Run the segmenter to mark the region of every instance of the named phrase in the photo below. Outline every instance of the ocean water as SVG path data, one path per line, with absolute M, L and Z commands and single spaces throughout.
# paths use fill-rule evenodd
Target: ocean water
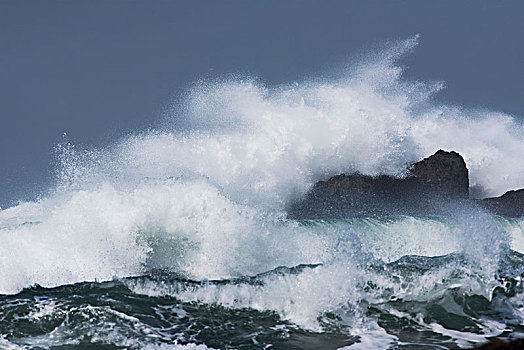
M 156 128 L 124 137 L 106 148 L 82 147 L 67 139 L 56 147 L 56 185 L 39 199 L 0 210 L 0 349 L 103 349 L 429 349 L 466 348 L 492 337 L 524 337 L 524 218 L 505 218 L 468 206 L 450 204 L 449 215 L 348 218 L 336 220 L 290 220 L 285 208 L 305 194 L 315 182 L 342 173 L 406 176 L 406 166 L 441 149 L 458 151 L 466 159 L 473 195 L 495 196 L 524 186 L 524 130 L 519 118 L 490 110 L 438 104 L 433 99 L 444 83 L 405 80 L 398 60 L 415 48 L 418 37 L 392 43 L 329 75 L 272 87 L 254 78 L 238 76 L 198 81 L 166 109 L 164 122 Z

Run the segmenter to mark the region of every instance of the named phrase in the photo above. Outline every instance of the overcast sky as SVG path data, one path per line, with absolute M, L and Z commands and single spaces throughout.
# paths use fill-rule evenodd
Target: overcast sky
M 482 106 L 520 116 L 524 115 L 524 1 L 243 1 L 51 1 L 0 0 L 0 206 L 13 205 L 17 200 L 34 198 L 53 181 L 53 148 L 61 139 L 64 131 L 75 144 L 103 146 L 126 134 L 158 124 L 163 109 L 180 91 L 199 78 L 241 72 L 256 76 L 268 84 L 277 84 L 317 74 L 378 43 L 420 34 L 420 46 L 405 62 L 408 67 L 407 76 L 422 80 L 444 80 L 448 88 L 439 95 L 439 100 L 467 106 Z

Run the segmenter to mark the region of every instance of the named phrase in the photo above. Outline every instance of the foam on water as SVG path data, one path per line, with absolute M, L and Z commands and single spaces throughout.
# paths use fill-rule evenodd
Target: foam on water
M 143 349 L 148 350 L 163 350 L 167 349 L 174 350 L 212 350 L 214 349 L 201 344 L 187 344 L 183 345 L 175 344 L 163 344 L 161 345 L 144 345 Z
M 369 219 L 356 219 L 351 221 L 307 222 L 297 227 L 287 227 L 285 234 L 293 236 L 304 230 L 317 236 L 327 248 L 316 256 L 322 266 L 307 268 L 298 273 L 263 275 L 260 280 L 263 284 L 237 283 L 218 284 L 203 282 L 200 286 L 181 287 L 178 283 L 173 284 L 131 280 L 128 284 L 134 292 L 153 296 L 170 295 L 186 302 L 195 302 L 241 309 L 246 308 L 275 311 L 283 318 L 306 329 L 319 331 L 331 320 L 318 317 L 331 313 L 338 315 L 337 324 L 350 325 L 353 330 L 360 322 L 365 329 L 368 325 L 361 320 L 366 319 L 361 306 L 361 302 L 381 304 L 392 298 L 416 302 L 430 302 L 438 299 L 450 289 L 459 289 L 470 295 L 478 295 L 490 300 L 495 287 L 502 285 L 494 277 L 499 267 L 500 251 L 495 243 L 503 248 L 507 243 L 507 237 L 497 225 L 495 218 L 480 213 L 466 225 L 461 222 L 447 222 L 443 219 L 401 217 L 381 220 Z M 422 262 L 414 263 L 410 268 L 409 261 L 398 263 L 409 267 L 391 275 L 383 264 L 395 261 L 406 254 L 429 256 L 450 254 L 458 251 L 464 259 L 452 259 L 431 267 Z M 470 231 L 474 231 L 480 237 L 487 227 L 492 238 L 472 243 Z M 410 274 L 411 267 L 416 270 Z M 432 236 L 428 241 L 428 232 Z
M 350 257 L 343 261 L 341 259 L 328 265 L 305 269 L 299 273 L 282 274 L 278 273 L 261 276 L 256 283 L 214 283 L 204 282 L 190 285 L 144 280 L 131 280 L 126 282 L 133 292 L 153 296 L 173 296 L 184 302 L 217 305 L 233 309 L 251 309 L 275 312 L 282 318 L 305 329 L 320 331 L 331 326 L 348 328 L 352 334 L 374 334 L 373 319 L 367 313 L 367 305 L 383 305 L 390 301 L 401 300 L 405 303 L 418 303 L 422 305 L 437 303 L 452 313 L 464 314 L 454 300 L 447 296 L 450 290 L 459 290 L 459 294 L 482 296 L 487 300 L 491 299 L 494 288 L 501 285 L 498 281 L 493 280 L 493 270 L 487 270 L 482 266 L 476 266 L 474 262 L 463 262 L 452 260 L 424 271 L 409 272 L 409 268 L 397 271 L 380 265 L 361 265 Z M 486 325 L 482 330 L 483 336 L 501 334 Z M 431 328 L 422 318 L 413 319 L 422 327 Z M 520 315 L 514 315 L 514 321 L 518 323 L 524 320 Z M 385 307 L 388 313 L 395 314 L 395 310 Z M 515 306 L 520 303 L 516 299 Z M 424 311 L 422 306 L 418 312 Z
M 389 334 L 376 324 L 371 322 L 367 329 L 360 331 L 364 331 L 365 335 L 361 336 L 358 342 L 347 347 L 339 348 L 339 350 L 364 350 L 371 349 L 384 350 L 390 348 L 391 344 L 392 345 L 398 342 L 398 338 Z M 358 333 L 359 333 L 359 330 L 354 330 Z
M 38 221 L 24 222 L 14 226 L 10 209 L 3 212 L 9 225 L 1 227 L 0 270 L 10 272 L 0 275 L 0 293 L 11 293 L 34 283 L 49 286 L 88 280 L 108 280 L 115 276 L 122 277 L 142 274 L 151 268 L 168 268 L 188 275 L 193 278 L 220 278 L 255 273 L 273 268 L 279 265 L 296 265 L 306 261 L 317 262 L 323 260 L 327 247 L 322 238 L 306 230 L 296 230 L 267 219 L 262 218 L 251 208 L 233 203 L 219 194 L 216 188 L 202 181 L 188 182 L 167 181 L 155 184 L 148 183 L 129 192 L 118 191 L 108 183 L 97 190 L 76 191 L 57 202 L 56 198 L 42 201 L 40 205 L 47 208 L 44 215 L 38 217 Z
M 39 208 L 45 215 L 28 209 L 26 218 L 16 213 L 22 207 L 17 207 L 1 212 L 7 225 L 1 227 L 0 268 L 10 272 L 0 275 L 1 293 L 12 293 L 34 283 L 51 286 L 88 280 L 101 280 L 142 274 L 152 269 L 168 269 L 196 279 L 214 279 L 256 274 L 282 265 L 293 266 L 303 263 L 331 263 L 343 256 L 361 262 L 376 258 L 386 262 L 393 261 L 407 254 L 431 256 L 467 251 L 479 264 L 485 260 L 493 267 L 498 256 L 496 246 L 510 241 L 507 231 L 518 241 L 522 235 L 522 220 L 503 221 L 505 228 L 489 215 L 465 218 L 459 220 L 404 217 L 387 219 L 362 219 L 346 221 L 299 223 L 270 217 L 248 206 L 236 204 L 221 195 L 216 188 L 203 181 L 181 181 L 169 180 L 154 184 L 148 182 L 131 191 L 118 191 L 108 183 L 97 190 L 72 192 L 67 198 L 43 200 Z M 31 209 L 34 205 L 26 204 Z

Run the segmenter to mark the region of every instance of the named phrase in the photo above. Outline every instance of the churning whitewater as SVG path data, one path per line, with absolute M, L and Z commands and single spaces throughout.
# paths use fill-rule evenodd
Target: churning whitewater
M 255 78 L 236 77 L 198 82 L 166 110 L 165 120 L 157 129 L 130 135 L 103 149 L 76 146 L 67 139 L 57 146 L 57 185 L 40 199 L 0 210 L 0 348 L 51 348 L 67 345 L 74 347 L 208 349 L 360 349 L 417 348 L 434 349 L 468 347 L 487 338 L 524 335 L 523 277 L 524 269 L 524 218 L 508 218 L 457 205 L 450 216 L 349 218 L 342 220 L 289 220 L 285 210 L 291 202 L 305 195 L 315 182 L 342 173 L 406 176 L 406 167 L 441 148 L 457 151 L 465 158 L 474 192 L 493 197 L 524 186 L 524 127 L 517 118 L 499 112 L 435 104 L 434 97 L 444 84 L 405 80 L 398 60 L 417 46 L 417 36 L 368 54 L 331 77 L 320 77 L 280 86 L 266 86 Z

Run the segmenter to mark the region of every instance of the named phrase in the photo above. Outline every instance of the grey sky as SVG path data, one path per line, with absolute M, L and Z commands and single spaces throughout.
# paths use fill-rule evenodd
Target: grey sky
M 33 198 L 48 186 L 53 180 L 52 150 L 65 130 L 74 143 L 101 146 L 125 134 L 157 124 L 163 109 L 177 93 L 199 78 L 241 72 L 256 76 L 269 84 L 289 81 L 322 72 L 369 47 L 389 39 L 404 39 L 417 33 L 421 35 L 419 48 L 404 62 L 409 68 L 406 75 L 421 80 L 445 80 L 448 88 L 439 95 L 440 100 L 468 106 L 483 106 L 520 116 L 524 115 L 524 1 L 201 1 L 46 1 L 0 0 L 0 207 L 12 204 L 18 199 Z

